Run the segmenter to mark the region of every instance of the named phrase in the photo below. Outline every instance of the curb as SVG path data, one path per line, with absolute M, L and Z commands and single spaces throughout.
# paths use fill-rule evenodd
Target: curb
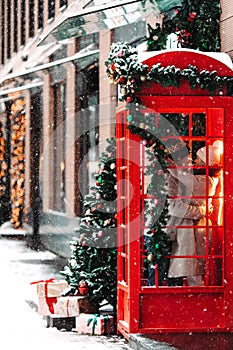
M 169 344 L 164 342 L 160 342 L 149 338 L 149 336 L 144 336 L 137 334 L 130 334 L 129 339 L 129 345 L 131 349 L 136 350 L 177 350 L 179 349 L 175 348 Z

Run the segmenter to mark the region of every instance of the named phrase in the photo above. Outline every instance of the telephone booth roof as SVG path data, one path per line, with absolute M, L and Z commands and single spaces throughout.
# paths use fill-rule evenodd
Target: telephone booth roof
M 187 49 L 166 50 L 156 51 L 145 51 L 140 49 L 139 46 L 138 55 L 139 61 L 144 63 L 151 67 L 154 63 L 160 62 L 165 65 L 172 64 L 180 68 L 186 68 L 190 64 L 197 65 L 201 69 L 207 69 L 208 66 L 210 70 L 211 69 L 219 68 L 219 75 L 233 75 L 232 68 L 233 70 L 233 64 L 229 55 L 225 53 L 219 52 L 204 52 L 195 50 Z
M 199 73 L 204 70 L 209 72 L 216 71 L 217 76 L 233 77 L 233 65 L 229 56 L 225 53 L 210 53 L 187 49 L 177 49 L 175 50 L 169 50 L 149 52 L 139 50 L 139 54 L 138 55 L 139 61 L 146 65 L 151 69 L 152 66 L 159 63 L 162 67 L 173 66 L 182 70 L 188 68 L 189 64 L 198 68 Z M 141 96 L 169 95 L 177 96 L 186 95 L 205 96 L 209 96 L 212 94 L 207 90 L 201 89 L 199 86 L 194 89 L 190 89 L 188 81 L 183 80 L 181 86 L 177 87 L 173 86 L 165 87 L 158 84 L 152 83 L 149 87 L 145 85 L 141 91 L 137 92 L 137 94 L 141 100 Z M 147 106 L 146 102 L 142 97 L 142 103 Z M 223 95 L 225 95 L 225 91 L 223 91 Z

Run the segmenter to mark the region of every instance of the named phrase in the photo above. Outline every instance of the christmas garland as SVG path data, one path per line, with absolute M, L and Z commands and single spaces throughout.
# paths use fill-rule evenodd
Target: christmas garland
M 167 11 L 160 11 L 166 14 L 163 15 L 163 24 L 157 23 L 156 24 L 154 29 L 150 24 L 147 25 L 148 29 L 147 48 L 148 51 L 165 49 L 167 48 L 167 43 L 168 35 L 173 34 L 173 38 L 177 37 L 174 43 L 176 47 L 193 49 L 203 51 L 216 52 L 220 52 L 220 36 L 219 27 L 221 10 L 220 1 L 218 0 L 197 0 L 193 1 L 187 0 L 183 0 L 180 4 L 177 0 L 173 6 L 170 1 L 170 8 L 167 8 Z
M 178 40 L 180 47 L 193 49 L 208 52 L 216 52 L 220 51 L 220 40 L 219 27 L 221 10 L 220 1 L 218 0 L 199 0 L 193 1 L 187 0 L 183 0 L 181 8 L 177 8 L 174 12 L 174 16 L 171 21 L 172 23 L 172 28 L 178 36 Z
M 0 197 L 2 197 L 6 190 L 6 172 L 8 168 L 8 166 L 5 159 L 5 142 L 3 128 L 2 122 L 0 122 L 0 167 Z
M 208 90 L 212 95 L 221 94 L 224 87 L 227 87 L 227 94 L 230 95 L 230 90 L 232 83 L 232 77 L 218 76 L 216 70 L 211 71 L 205 70 L 199 71 L 198 67 L 190 64 L 187 68 L 181 69 L 171 65 L 164 67 L 159 63 L 155 64 L 149 70 L 148 66 L 138 61 L 137 49 L 126 43 L 119 42 L 112 44 L 106 63 L 105 61 L 107 75 L 109 79 L 110 83 L 118 84 L 120 88 L 120 95 L 119 100 L 129 103 L 140 103 L 140 99 L 137 97 L 137 93 L 141 90 L 143 82 L 148 86 L 152 83 L 160 84 L 163 87 L 170 87 L 168 86 L 180 87 L 182 80 L 187 80 L 191 90 L 195 89 L 199 87 L 203 90 Z
M 12 224 L 15 229 L 22 229 L 23 223 L 23 215 L 25 195 L 24 183 L 25 177 L 25 130 L 26 126 L 25 105 L 25 99 L 21 98 L 17 98 L 11 107 L 11 114 L 10 118 L 13 124 L 12 127 L 11 141 L 12 147 L 12 165 L 10 170 L 11 176 L 11 202 L 12 204 L 11 221 Z
M 1 209 L 0 216 L 0 224 L 1 224 L 6 221 L 7 217 L 9 200 L 8 199 L 8 188 L 7 181 L 8 175 L 7 177 L 8 169 L 8 165 L 6 152 L 5 147 L 6 147 L 4 134 L 4 130 L 2 122 L 0 122 L 0 211 Z
M 145 169 L 145 176 L 150 176 L 151 178 L 147 191 L 149 198 L 145 202 L 144 218 L 146 227 L 145 234 L 147 238 L 145 239 L 146 245 L 145 249 L 147 256 L 145 260 L 145 266 L 152 268 L 163 267 L 167 262 L 166 256 L 171 254 L 170 247 L 170 239 L 166 233 L 165 227 L 166 228 L 168 216 L 168 208 L 166 182 L 166 173 L 168 165 L 167 158 L 168 151 L 166 147 L 157 131 L 154 127 L 154 113 L 148 113 L 143 110 L 143 106 L 138 106 L 135 104 L 130 104 L 127 120 L 129 124 L 127 127 L 133 135 L 134 134 L 139 135 L 146 150 L 145 150 L 148 163 Z

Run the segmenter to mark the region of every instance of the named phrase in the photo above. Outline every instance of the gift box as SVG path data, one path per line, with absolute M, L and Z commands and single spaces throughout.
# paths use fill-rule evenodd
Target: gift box
M 94 314 L 90 314 L 82 313 L 77 317 L 76 318 L 76 322 L 75 331 L 82 334 L 103 335 L 113 334 L 114 332 L 114 320 L 113 316 Z
M 67 296 L 65 297 L 50 297 L 52 298 L 46 297 L 48 298 L 42 297 L 38 297 L 38 311 L 39 315 L 47 316 L 50 315 L 55 315 L 61 317 L 75 317 L 84 312 L 88 309 L 88 301 L 87 297 L 83 296 Z
M 62 295 L 63 291 L 67 289 L 68 287 L 68 283 L 64 280 L 59 280 L 53 278 L 46 280 L 42 280 L 30 283 L 33 285 L 34 283 L 37 287 L 37 295 L 39 298 L 42 297 L 48 298 L 55 297 L 59 297 Z

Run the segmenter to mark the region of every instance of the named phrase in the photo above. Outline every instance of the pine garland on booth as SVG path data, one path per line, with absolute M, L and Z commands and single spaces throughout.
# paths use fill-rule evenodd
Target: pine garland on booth
M 166 172 L 162 169 L 161 165 L 164 161 L 164 154 L 165 148 L 158 139 L 153 145 L 153 153 L 147 152 L 148 159 L 150 163 L 146 170 L 145 175 L 152 175 L 148 190 L 148 195 L 152 197 L 145 208 L 145 218 L 150 221 L 151 221 L 146 234 L 150 237 L 147 242 L 147 263 L 150 267 L 157 266 L 162 266 L 165 261 L 166 256 L 170 255 L 170 240 L 164 228 L 166 227 L 168 216 L 168 208 L 166 184 Z
M 146 250 L 148 254 L 148 262 L 146 259 L 146 265 L 149 264 L 151 266 L 162 265 L 166 256 L 170 255 L 170 240 L 164 229 L 166 225 L 168 217 L 168 207 L 166 185 L 166 173 L 168 164 L 166 160 L 168 151 L 163 142 L 161 136 L 161 130 L 155 128 L 155 118 L 154 113 L 145 112 L 142 106 L 130 104 L 129 108 L 129 112 L 127 120 L 129 123 L 127 127 L 131 133 L 139 135 L 142 141 L 142 144 L 147 148 L 146 152 L 147 156 L 148 164 L 145 171 L 145 176 L 151 176 L 151 180 L 148 189 L 147 193 L 150 199 L 145 201 L 145 210 L 144 214 L 145 222 L 149 220 L 149 226 L 146 231 L 146 235 L 150 237 L 147 243 Z
M 138 59 L 137 50 L 127 43 L 119 43 L 113 43 L 107 60 L 105 63 L 106 67 L 106 72 L 109 79 L 110 83 L 118 84 L 120 88 L 120 95 L 119 100 L 129 103 L 141 103 L 136 93 L 141 90 L 143 84 L 150 86 L 151 83 L 155 83 L 159 84 L 163 87 L 170 87 L 168 86 L 180 87 L 182 80 L 187 80 L 192 90 L 199 87 L 203 90 L 208 90 L 213 95 L 221 95 L 224 87 L 227 89 L 227 94 L 232 95 L 232 79 L 224 76 L 219 76 L 216 70 L 211 71 L 205 70 L 199 71 L 198 67 L 190 64 L 184 69 L 180 69 L 173 65 L 165 67 L 158 63 L 149 68 L 146 64 L 140 63 Z
M 106 140 L 108 144 L 105 152 L 103 152 L 99 160 L 99 164 L 95 174 L 96 184 L 91 189 L 91 193 L 85 197 L 84 204 L 86 211 L 79 228 L 79 239 L 70 243 L 72 254 L 67 265 L 60 273 L 67 281 L 70 287 L 66 294 L 72 295 L 76 295 L 80 293 L 80 285 L 86 284 L 88 291 L 88 298 L 98 308 L 104 300 L 116 307 L 117 257 L 116 212 L 116 162 L 115 141 L 114 137 Z
M 112 44 L 110 52 L 107 60 L 105 64 L 107 68 L 106 70 L 110 83 L 119 84 L 121 97 L 118 99 L 126 101 L 129 103 L 138 101 L 138 98 L 136 96 L 136 92 L 140 91 L 142 86 L 142 82 L 146 81 L 146 76 L 148 72 L 148 66 L 143 64 L 139 62 L 137 53 L 137 49 L 126 43 L 122 43 L 118 43 Z

